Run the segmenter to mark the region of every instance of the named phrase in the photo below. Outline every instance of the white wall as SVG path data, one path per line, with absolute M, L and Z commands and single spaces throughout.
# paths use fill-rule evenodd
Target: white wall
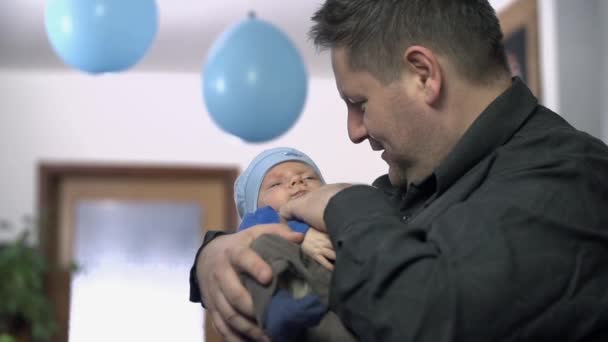
M 599 19 L 600 41 L 603 45 L 602 54 L 602 58 L 599 66 L 602 70 L 600 74 L 601 81 L 600 90 L 600 97 L 602 100 L 601 106 L 602 110 L 603 132 L 604 141 L 608 143 L 608 68 L 608 43 L 607 39 L 608 35 L 608 24 L 604 18 L 608 18 L 608 1 L 602 0 L 597 0 L 598 4 L 598 17 L 603 19 Z
M 560 113 L 559 92 L 559 76 L 558 67 L 559 56 L 556 52 L 558 43 L 558 37 L 556 32 L 557 24 L 557 20 L 555 15 L 556 9 L 555 0 L 541 0 L 537 2 L 538 6 L 539 51 L 541 82 L 542 104 L 556 112 Z
M 602 138 L 603 134 L 602 126 L 603 122 L 602 107 L 603 95 L 601 91 L 602 87 L 602 72 L 606 67 L 603 53 L 605 48 L 605 37 L 599 29 L 602 18 L 598 11 L 600 3 L 605 1 L 601 0 L 573 1 L 569 0 L 556 0 L 556 16 L 557 28 L 556 33 L 558 38 L 557 53 L 558 58 L 560 114 L 570 122 L 573 126 L 594 136 Z
M 386 166 L 376 153 L 371 151 L 368 144 L 354 145 L 347 138 L 345 108 L 336 91 L 333 79 L 312 79 L 309 85 L 309 98 L 304 112 L 294 128 L 281 138 L 266 144 L 250 145 L 221 132 L 211 121 L 205 110 L 200 92 L 200 77 L 196 74 L 127 74 L 97 77 L 87 76 L 76 72 L 28 73 L 0 70 L 0 218 L 18 222 L 21 215 L 35 213 L 36 167 L 40 160 L 113 162 L 182 165 L 235 165 L 243 169 L 254 155 L 266 148 L 281 145 L 294 146 L 308 153 L 320 166 L 327 181 L 371 182 L 377 176 L 386 172 Z

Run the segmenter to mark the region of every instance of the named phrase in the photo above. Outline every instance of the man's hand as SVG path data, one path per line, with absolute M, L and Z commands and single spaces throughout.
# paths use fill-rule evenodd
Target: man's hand
M 291 200 L 281 207 L 280 212 L 281 217 L 288 219 L 296 219 L 305 222 L 319 231 L 326 232 L 326 228 L 323 216 L 326 207 L 330 199 L 336 194 L 342 190 L 351 186 L 352 184 L 340 183 L 325 185 L 298 198 Z
M 332 271 L 334 267 L 331 261 L 335 261 L 336 255 L 328 235 L 311 227 L 309 228 L 304 237 L 301 247 L 304 252 L 318 262 L 328 270 Z
M 295 243 L 300 243 L 303 238 L 302 234 L 294 232 L 283 224 L 266 224 L 250 228 L 237 233 L 218 237 L 205 246 L 198 258 L 196 271 L 204 303 L 215 327 L 226 341 L 271 341 L 255 323 L 253 303 L 249 293 L 242 284 L 238 274 L 246 272 L 259 282 L 266 285 L 272 278 L 272 270 L 266 262 L 250 248 L 250 243 L 262 234 L 275 234 Z

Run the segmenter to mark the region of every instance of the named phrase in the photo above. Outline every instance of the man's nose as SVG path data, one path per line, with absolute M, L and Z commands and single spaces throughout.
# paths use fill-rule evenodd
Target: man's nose
M 363 122 L 363 116 L 359 113 L 354 112 L 351 110 L 349 110 L 347 120 L 347 129 L 349 137 L 352 142 L 356 144 L 363 142 L 364 140 L 368 138 L 368 133 L 366 128 Z

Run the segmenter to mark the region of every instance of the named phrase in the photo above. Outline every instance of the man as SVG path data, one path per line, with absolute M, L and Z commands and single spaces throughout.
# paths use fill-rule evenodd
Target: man
M 355 144 L 368 140 L 373 150 L 381 150 L 390 171 L 370 186 L 328 185 L 292 202 L 280 212 L 285 218 L 296 217 L 329 234 L 337 254 L 330 295 L 330 306 L 361 341 L 592 341 L 608 339 L 608 148 L 601 141 L 574 129 L 556 114 L 540 105 L 520 79 L 510 77 L 502 43 L 502 35 L 495 13 L 486 0 L 327 0 L 315 15 L 311 35 L 318 46 L 330 49 L 337 87 L 347 106 L 349 137 Z M 209 235 L 196 263 L 196 276 L 191 277 L 192 299 L 198 299 L 198 285 L 215 326 L 228 341 L 267 339 L 252 322 L 252 301 L 237 279 L 237 272 L 249 273 L 263 283 L 270 279 L 269 268 L 247 245 L 262 233 L 275 233 L 292 240 L 301 239 L 279 225 L 254 227 L 248 234 Z

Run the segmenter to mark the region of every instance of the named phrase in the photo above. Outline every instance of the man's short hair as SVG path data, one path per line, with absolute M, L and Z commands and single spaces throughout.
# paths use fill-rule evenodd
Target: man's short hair
M 381 81 L 387 83 L 399 77 L 403 66 L 403 54 L 408 47 L 414 45 L 425 46 L 437 54 L 447 57 L 461 75 L 471 81 L 485 84 L 510 74 L 502 42 L 503 36 L 496 13 L 487 0 L 327 0 L 312 18 L 315 24 L 310 31 L 310 35 L 316 46 L 323 49 L 330 48 L 345 48 L 348 54 L 351 67 L 355 70 L 365 70 L 370 72 Z

